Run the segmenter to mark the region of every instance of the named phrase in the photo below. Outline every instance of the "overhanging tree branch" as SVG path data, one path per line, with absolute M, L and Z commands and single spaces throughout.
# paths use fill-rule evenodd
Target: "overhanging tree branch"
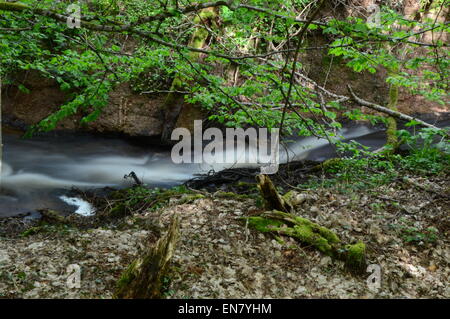
M 157 37 L 156 34 L 134 28 L 138 25 L 153 21 L 160 21 L 170 17 L 197 11 L 209 7 L 226 6 L 232 10 L 236 10 L 241 8 L 260 12 L 282 19 L 289 19 L 298 23 L 313 24 L 321 26 L 326 26 L 329 24 L 321 22 L 310 20 L 299 19 L 275 13 L 268 9 L 242 4 L 237 4 L 231 0 L 225 1 L 220 1 L 195 4 L 179 9 L 168 9 L 167 11 L 151 16 L 141 18 L 137 23 L 123 24 L 113 21 L 107 21 L 112 25 L 101 25 L 94 23 L 94 19 L 86 17 L 80 20 L 80 25 L 90 30 L 102 32 L 128 33 L 137 35 L 145 38 L 155 43 L 178 50 L 187 50 L 194 52 L 210 55 L 236 62 L 238 60 L 259 57 L 258 55 L 232 56 L 213 51 L 196 48 L 165 41 Z M 0 11 L 29 11 L 35 14 L 52 18 L 61 22 L 66 22 L 69 16 L 50 10 L 39 8 L 34 8 L 24 4 L 15 2 L 0 2 Z M 433 46 L 433 44 L 429 44 L 396 38 L 388 38 L 380 41 L 392 41 L 397 42 L 402 41 L 421 46 Z M 322 49 L 319 47 L 310 49 Z M 408 36 L 413 36 L 414 34 Z
M 295 81 L 296 63 L 297 63 L 300 50 L 303 37 L 308 27 L 318 13 L 325 2 L 325 0 L 321 0 L 317 7 L 314 11 L 309 19 L 306 24 L 304 24 L 298 35 L 298 41 L 295 53 L 294 53 L 292 70 L 291 72 L 289 85 L 284 108 L 283 111 L 280 126 L 280 133 L 282 134 L 283 127 L 286 111 L 289 104 L 290 106 L 290 99 L 293 85 Z M 282 86 L 280 89 L 282 90 Z
M 350 85 L 346 85 L 351 96 L 352 100 L 359 104 L 380 112 L 384 113 L 401 120 L 408 121 L 414 121 L 422 126 L 438 130 L 442 130 L 441 129 L 433 125 L 421 120 L 411 116 L 402 113 L 382 106 L 362 99 L 357 96 L 352 89 Z M 449 134 L 446 135 L 449 136 Z
M 221 1 L 209 2 L 193 4 L 180 9 L 173 9 L 150 16 L 139 19 L 137 22 L 131 25 L 134 26 L 154 21 L 161 20 L 171 17 L 174 17 L 181 14 L 185 14 L 202 10 L 203 9 L 211 7 L 219 7 L 224 6 L 234 11 L 240 9 L 245 9 L 249 10 L 263 13 L 282 19 L 289 19 L 295 22 L 300 23 L 307 23 L 309 20 L 295 18 L 280 14 L 276 13 L 269 9 L 243 4 L 238 3 L 234 0 L 230 0 L 226 1 L 222 0 Z M 321 26 L 327 26 L 327 23 L 322 22 L 318 21 L 312 21 L 309 23 Z

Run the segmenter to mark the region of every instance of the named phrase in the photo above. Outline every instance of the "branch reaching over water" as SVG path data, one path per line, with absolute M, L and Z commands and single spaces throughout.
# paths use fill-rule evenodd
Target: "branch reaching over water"
M 380 112 L 384 113 L 401 120 L 408 121 L 413 121 L 413 120 L 422 126 L 438 130 L 442 130 L 441 129 L 433 125 L 421 120 L 411 116 L 402 113 L 388 108 L 368 101 L 362 99 L 357 96 L 352 89 L 350 85 L 346 85 L 351 96 L 352 100 L 359 104 Z

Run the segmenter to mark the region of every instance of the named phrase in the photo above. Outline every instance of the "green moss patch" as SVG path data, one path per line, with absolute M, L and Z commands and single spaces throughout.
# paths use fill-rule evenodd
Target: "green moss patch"
M 272 233 L 277 236 L 282 235 L 292 237 L 303 243 L 314 247 L 323 253 L 334 258 L 344 260 L 348 268 L 352 270 L 361 270 L 365 264 L 365 255 L 366 247 L 364 243 L 360 242 L 353 245 L 342 245 L 341 241 L 337 235 L 329 229 L 319 225 L 305 218 L 274 210 L 268 211 L 259 216 L 246 217 L 249 226 L 261 232 L 268 233 Z
M 352 245 L 348 245 L 346 246 L 346 250 L 345 259 L 347 267 L 351 268 L 353 270 L 360 271 L 364 269 L 365 263 L 365 257 L 366 245 L 362 242 L 361 241 L 357 243 Z

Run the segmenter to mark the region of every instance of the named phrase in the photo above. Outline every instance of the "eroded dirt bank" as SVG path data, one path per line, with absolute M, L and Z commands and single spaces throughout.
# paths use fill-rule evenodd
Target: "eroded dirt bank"
M 257 199 L 226 193 L 204 194 L 205 197 L 186 203 L 184 199 L 171 200 L 167 207 L 128 216 L 115 223 L 92 229 L 82 230 L 67 226 L 50 226 L 35 233 L 28 231 L 19 235 L 0 238 L 0 296 L 19 298 L 107 298 L 112 296 L 116 282 L 121 273 L 144 246 L 152 243 L 164 232 L 174 213 L 180 216 L 180 238 L 165 287 L 165 295 L 169 298 L 312 298 L 449 298 L 450 254 L 448 235 L 449 226 L 448 175 L 426 179 L 411 176 L 415 182 L 428 186 L 428 190 L 413 187 L 400 180 L 365 192 L 342 193 L 332 189 L 320 188 L 303 192 L 295 213 L 331 229 L 347 242 L 362 240 L 367 244 L 368 263 L 381 265 L 382 272 L 381 288 L 376 292 L 369 290 L 366 281 L 369 274 L 353 275 L 346 271 L 342 263 L 331 259 L 312 248 L 303 246 L 288 237 L 281 243 L 268 234 L 263 234 L 247 227 L 241 217 L 261 213 Z M 66 269 L 69 264 L 78 264 L 81 268 L 81 288 L 68 289 L 66 282 L 68 275 Z

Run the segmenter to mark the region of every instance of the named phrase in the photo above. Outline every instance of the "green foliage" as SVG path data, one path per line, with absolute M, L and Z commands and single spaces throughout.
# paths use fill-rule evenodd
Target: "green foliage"
M 343 189 L 349 188 L 354 189 L 365 189 L 391 182 L 397 175 L 394 164 L 387 158 L 380 154 L 374 154 L 369 151 L 369 148 L 353 140 L 347 143 L 338 141 L 337 146 L 338 153 L 348 155 L 338 161 L 331 162 L 324 170 L 333 177 L 320 185 L 325 186 L 333 186 L 337 185 Z
M 148 210 L 154 211 L 162 208 L 167 205 L 170 199 L 175 198 L 180 198 L 179 203 L 187 203 L 204 196 L 194 193 L 186 188 L 185 186 L 181 185 L 169 189 L 153 188 L 148 188 L 144 186 L 138 186 L 116 191 L 110 195 L 111 200 L 113 200 L 113 205 L 110 214 L 117 217 L 126 215 L 132 212 L 136 213 Z
M 294 105 L 284 112 L 285 99 L 293 65 L 292 50 L 298 39 L 286 37 L 299 31 L 303 23 L 294 21 L 298 15 L 312 9 L 313 0 L 280 1 L 251 0 L 244 3 L 264 10 L 237 9 L 238 1 L 219 9 L 220 17 L 207 27 L 202 26 L 203 20 L 194 12 L 182 15 L 181 8 L 196 3 L 204 3 L 208 0 L 189 0 L 182 3 L 174 2 L 135 0 L 93 0 L 88 3 L 81 2 L 83 16 L 94 26 L 106 26 L 117 29 L 135 23 L 134 27 L 125 31 L 109 32 L 94 31 L 87 28 L 71 29 L 65 24 L 50 17 L 25 11 L 16 12 L 2 11 L 0 27 L 12 30 L 0 33 L 1 76 L 8 83 L 13 83 L 26 93 L 28 89 L 13 76 L 21 71 L 35 70 L 56 81 L 67 95 L 67 101 L 53 114 L 39 123 L 33 130 L 53 130 L 63 118 L 76 114 L 82 114 L 82 124 L 87 125 L 98 117 L 108 102 L 108 96 L 117 84 L 129 82 L 137 92 L 149 92 L 167 91 L 174 77 L 180 75 L 188 85 L 184 88 L 186 101 L 200 105 L 208 112 L 210 119 L 231 127 L 244 127 L 250 125 L 272 128 L 279 127 L 283 117 L 284 133 L 291 134 L 324 136 L 326 131 L 341 126 L 336 120 L 336 110 L 342 107 L 338 101 L 326 101 L 328 108 L 324 111 L 315 89 L 301 83 L 293 85 L 290 102 Z M 312 23 L 307 32 L 321 35 L 330 42 L 323 58 L 333 58 L 347 64 L 355 73 L 401 69 L 385 78 L 387 82 L 443 104 L 447 96 L 449 64 L 448 53 L 442 42 L 436 41 L 436 47 L 423 47 L 423 52 L 410 55 L 416 47 L 414 43 L 415 31 L 433 27 L 435 32 L 449 31 L 448 25 L 434 21 L 410 21 L 387 6 L 382 8 L 380 26 L 369 26 L 364 19 L 352 17 L 343 20 L 331 19 L 324 25 Z M 212 53 L 208 55 L 191 54 L 185 48 L 195 30 L 209 35 L 204 49 Z M 36 8 L 65 13 L 69 2 L 23 0 L 23 3 Z M 300 54 L 304 54 L 309 42 L 304 40 Z M 234 70 L 239 73 L 239 82 L 232 77 Z M 145 17 L 155 17 L 144 23 L 138 23 Z M 301 58 L 297 63 L 298 71 L 303 69 Z M 396 52 L 401 43 L 404 52 Z M 357 114 L 346 113 L 350 117 L 356 118 Z M 365 117 L 377 122 L 377 117 Z M 280 48 L 280 53 L 273 52 L 276 47 Z M 154 18 L 164 15 L 164 19 Z
M 436 242 L 439 238 L 439 231 L 435 227 L 419 228 L 414 226 L 401 224 L 393 224 L 390 226 L 400 232 L 401 237 L 404 242 L 418 245 L 427 244 L 432 244 Z
M 337 20 L 332 20 L 327 27 L 323 27 L 323 32 L 337 37 L 331 44 L 328 54 L 343 58 L 347 65 L 356 72 L 368 71 L 373 74 L 382 69 L 389 70 L 397 70 L 401 65 L 406 70 L 387 77 L 385 82 L 406 88 L 413 94 L 420 94 L 432 101 L 438 102 L 444 105 L 445 98 L 448 97 L 448 83 L 447 79 L 449 70 L 448 50 L 439 50 L 444 44 L 437 41 L 437 47 L 426 47 L 424 55 L 413 54 L 410 58 L 400 59 L 396 47 L 402 42 L 407 42 L 416 35 L 421 35 L 416 33 L 417 28 L 424 29 L 434 28 L 434 32 L 448 30 L 448 25 L 442 24 L 434 24 L 435 21 L 426 21 L 422 22 L 406 20 L 399 14 L 386 6 L 381 8 L 380 25 L 369 27 L 365 21 L 359 18 L 351 17 L 345 21 Z M 414 53 L 414 46 L 404 48 L 404 53 Z M 420 68 L 424 72 L 412 72 Z M 425 68 L 426 65 L 435 67 L 433 69 Z
M 372 153 L 368 148 L 355 141 L 346 142 L 338 141 L 336 143 L 338 153 L 346 155 L 339 160 L 331 161 L 324 168 L 324 172 L 328 175 L 326 179 L 318 178 L 313 178 L 299 188 L 336 187 L 344 191 L 351 191 L 363 189 L 370 189 L 374 187 L 387 184 L 391 182 L 404 172 L 408 171 L 415 174 L 430 175 L 444 173 L 448 173 L 450 161 L 450 145 L 445 131 L 432 129 L 428 128 L 424 128 L 415 133 L 411 133 L 405 130 L 399 130 L 398 135 L 401 140 L 408 148 L 407 154 L 392 155 L 380 153 Z
M 450 144 L 446 135 L 445 131 L 428 128 L 424 128 L 416 134 L 412 134 L 405 130 L 398 131 L 398 135 L 409 148 L 409 154 L 404 157 L 397 157 L 398 160 L 403 168 L 409 170 L 426 174 L 435 174 L 448 169 L 450 161 Z

